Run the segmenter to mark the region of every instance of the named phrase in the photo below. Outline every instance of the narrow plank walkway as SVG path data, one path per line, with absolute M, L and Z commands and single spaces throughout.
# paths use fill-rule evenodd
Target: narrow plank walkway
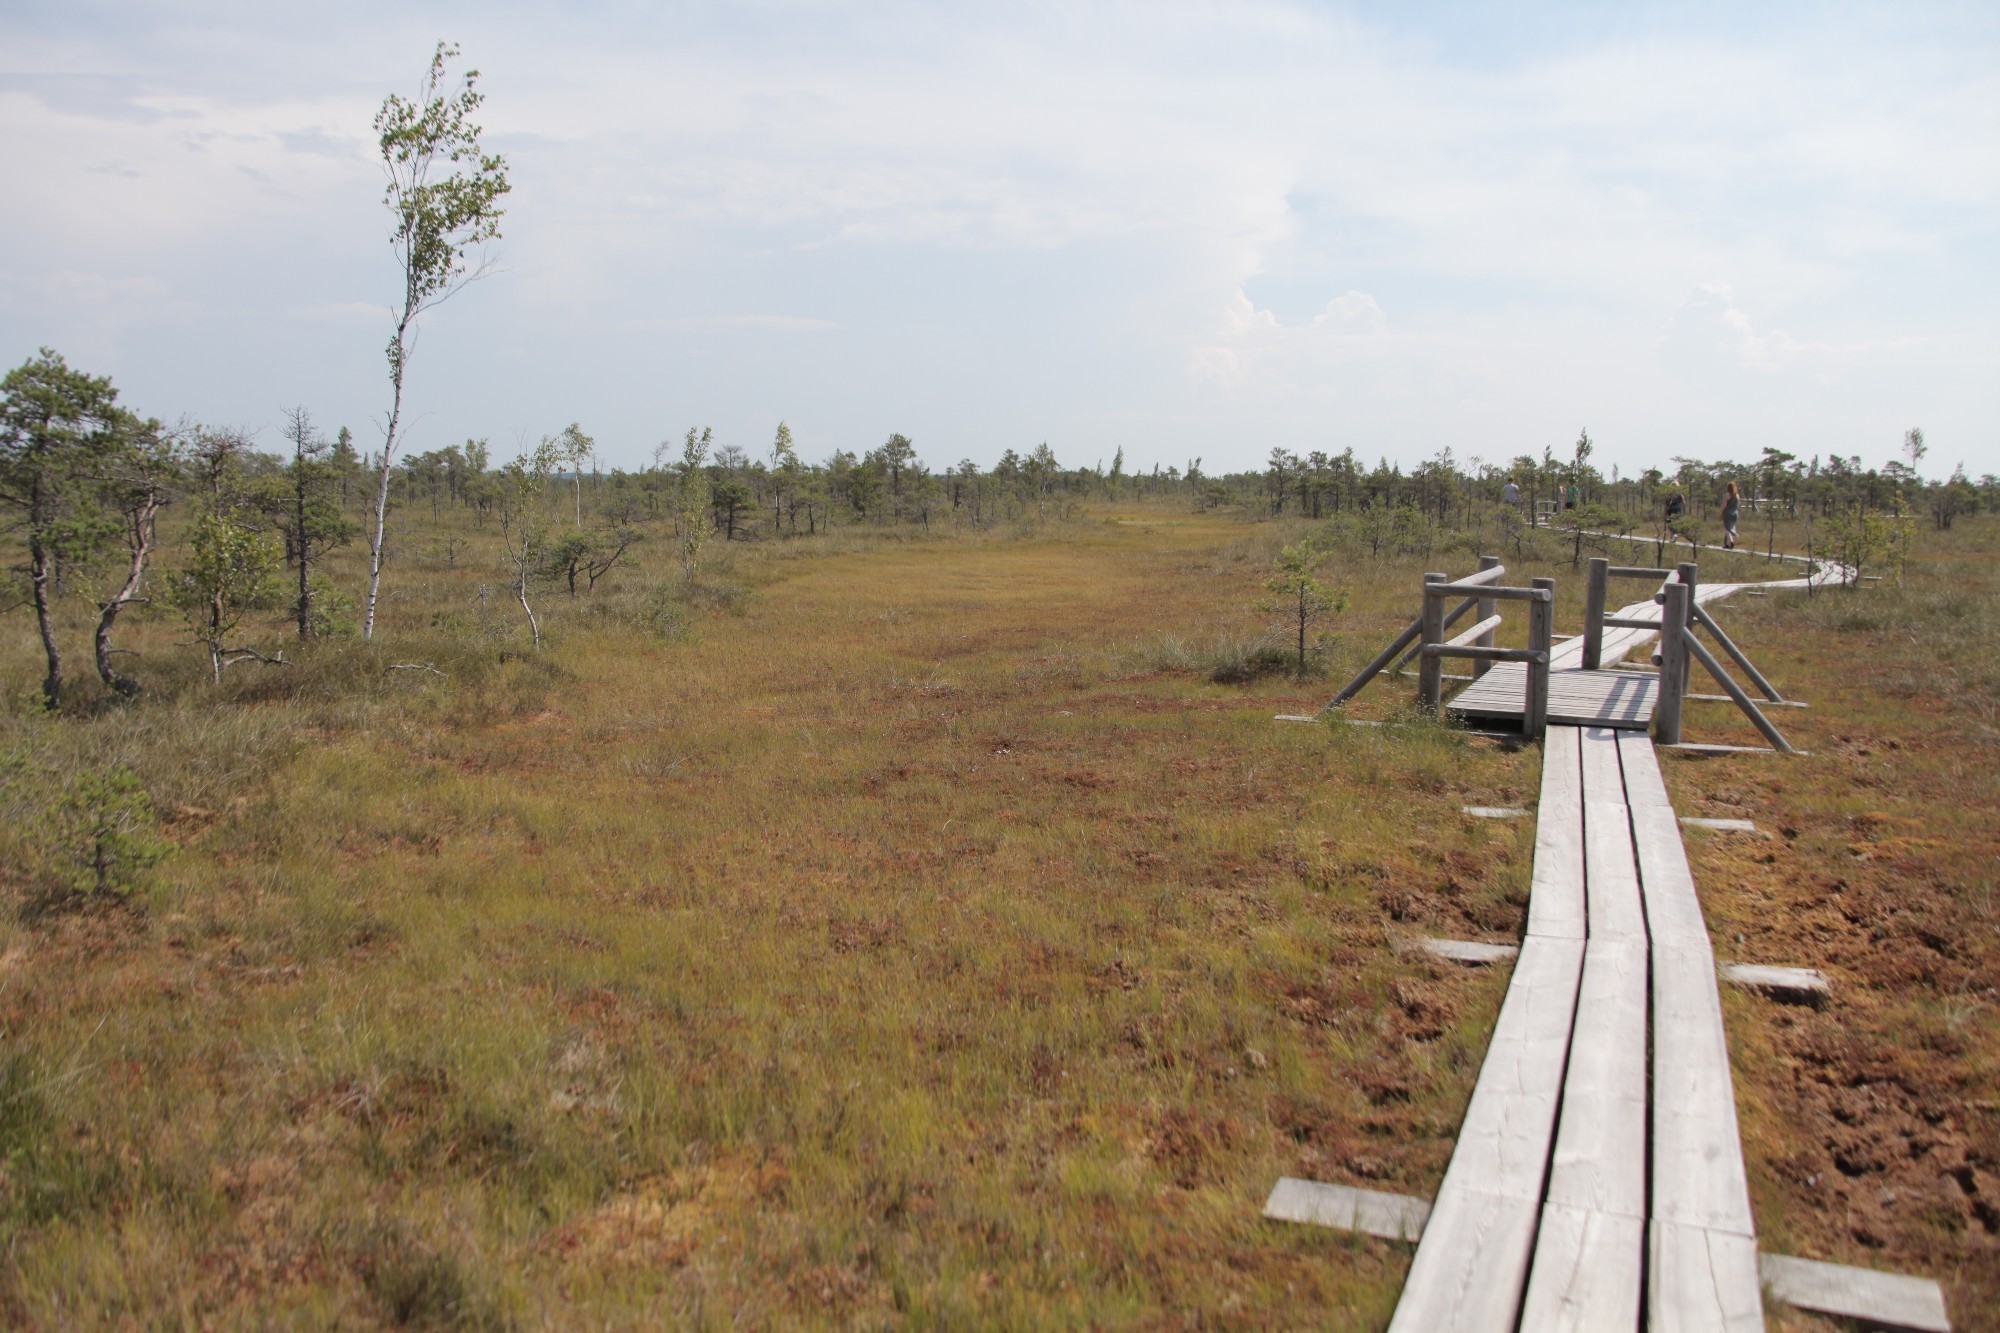
M 1495 1033 L 1391 1326 L 1392 1330 L 1762 1329 L 1763 1321 L 1756 1251 L 1713 958 L 1679 830 L 1650 741 L 1635 730 L 1551 725 L 1547 732 L 1528 927 Z

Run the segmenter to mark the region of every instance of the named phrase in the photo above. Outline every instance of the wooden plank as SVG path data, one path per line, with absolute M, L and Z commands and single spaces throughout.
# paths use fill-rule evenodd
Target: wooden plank
M 1594 933 L 1587 946 L 1563 1089 L 1563 1101 L 1546 1194 L 1547 1203 L 1641 1220 L 1646 1216 L 1646 1187 L 1648 965 L 1645 941 L 1602 942 Z M 1639 1233 L 1635 1231 L 1631 1262 L 1639 1261 Z
M 1520 1326 L 1535 1333 L 1594 1333 L 1607 1329 L 1636 1329 L 1640 1317 L 1641 1268 L 1645 1247 L 1645 1224 L 1643 1219 L 1567 1207 L 1551 1203 L 1543 1208 Z
M 1462 813 L 1471 817 L 1485 819 L 1513 819 L 1525 817 L 1532 812 L 1524 808 L 1508 807 L 1462 806 Z
M 1648 938 L 1629 810 L 1622 800 L 1585 800 L 1585 867 L 1588 937 L 1593 942 L 1603 939 L 1644 942 Z M 1622 796 L 1622 787 L 1613 787 L 1615 795 Z
M 1765 1327 L 1755 1239 L 1655 1220 L 1648 1227 L 1647 1324 L 1648 1333 L 1760 1333 Z
M 1705 942 L 1698 945 L 1655 945 L 1652 956 L 1653 1016 L 1652 1217 L 1657 1220 L 1755 1238 L 1713 959 Z
M 1650 739 L 1646 736 L 1621 733 L 1618 742 L 1625 785 L 1625 801 L 1630 806 L 1671 807 L 1671 800 L 1667 792 Z
M 1729 963 L 1722 966 L 1721 975 L 1732 984 L 1796 1003 L 1804 1003 L 1816 1008 L 1823 1007 L 1831 998 L 1830 984 L 1825 974 L 1815 969 Z
M 1745 746 L 1709 743 L 1681 742 L 1659 745 L 1659 749 L 1687 754 L 1727 755 L 1732 754 L 1776 754 L 1780 752 L 1771 747 L 1761 746 Z M 1806 755 L 1805 751 L 1793 751 L 1798 755 Z
M 1942 1289 L 1935 1280 L 1783 1256 L 1766 1254 L 1760 1257 L 1761 1280 L 1773 1296 L 1797 1308 L 1862 1321 L 1868 1325 L 1930 1333 L 1951 1333 Z
M 1655 949 L 1672 944 L 1709 948 L 1708 934 L 1697 897 L 1676 818 L 1670 805 L 1634 805 L 1629 808 L 1649 937 Z
M 1426 952 L 1441 958 L 1470 965 L 1485 965 L 1516 958 L 1520 951 L 1518 946 L 1446 939 L 1425 938 L 1420 945 Z
M 1538 1221 L 1538 1206 L 1527 1200 L 1459 1191 L 1448 1196 L 1442 1192 L 1433 1207 L 1389 1328 L 1391 1333 L 1514 1333 Z
M 1610 729 L 1592 726 L 1580 729 L 1579 743 L 1585 802 L 1623 801 L 1623 783 L 1616 732 Z
M 1683 816 L 1679 822 L 1685 827 L 1721 832 L 1746 833 L 1753 834 L 1761 832 L 1753 821 L 1736 819 Z
M 1284 1177 L 1275 1184 L 1262 1213 L 1269 1219 L 1318 1225 L 1377 1236 L 1386 1239 L 1416 1242 L 1421 1238 L 1432 1207 L 1428 1201 L 1410 1196 Z
M 1523 945 L 1445 1175 L 1391 1326 L 1391 1330 L 1487 1330 L 1510 1333 L 1516 1326 L 1538 1219 L 1581 969 L 1581 941 L 1531 936 Z
M 1458 1136 L 1439 1199 L 1455 1188 L 1524 1199 L 1539 1206 L 1550 1157 L 1581 972 L 1582 942 L 1530 936 L 1523 945 Z
M 1551 725 L 1545 734 L 1541 791 L 1539 801 L 1527 931 L 1529 936 L 1541 935 L 1581 940 L 1585 933 L 1583 818 L 1579 735 L 1575 728 Z

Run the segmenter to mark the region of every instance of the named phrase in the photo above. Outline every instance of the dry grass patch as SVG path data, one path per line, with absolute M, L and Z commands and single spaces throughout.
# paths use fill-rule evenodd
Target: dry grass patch
M 114 754 L 144 776 L 177 849 L 132 903 L 0 927 L 0 1016 L 13 1045 L 0 1297 L 16 1323 L 188 1322 L 1049 1324 L 1382 1322 L 1397 1296 L 1406 1249 L 1261 1221 L 1262 1196 L 1286 1172 L 1428 1193 L 1440 1178 L 1505 978 L 1454 971 L 1399 948 L 1421 931 L 1503 937 L 1521 927 L 1531 843 L 1522 827 L 1463 821 L 1457 806 L 1525 799 L 1536 763 L 1435 728 L 1395 733 L 1272 726 L 1270 715 L 1314 705 L 1329 686 L 1274 676 L 1236 686 L 1133 645 L 1259 633 L 1267 529 L 1140 513 L 1009 540 L 823 543 L 737 551 L 703 597 L 677 596 L 661 558 L 548 615 L 549 651 L 535 657 L 465 563 L 398 583 L 388 652 L 330 643 L 295 670 L 233 675 L 220 694 L 166 679 L 151 702 L 85 719 L 12 718 L 8 744 L 51 772 Z M 1364 659 L 1416 570 L 1352 568 L 1357 610 L 1334 652 Z M 407 659 L 435 663 L 445 676 L 385 670 Z

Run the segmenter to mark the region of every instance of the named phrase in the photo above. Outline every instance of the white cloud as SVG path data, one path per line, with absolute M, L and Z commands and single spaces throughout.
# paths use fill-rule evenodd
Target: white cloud
M 1669 446 L 1683 429 L 1810 432 L 1851 430 L 1876 410 L 1958 424 L 2000 455 L 1995 217 L 2000 215 L 2000 81 L 1991 30 L 1942 49 L 1937 12 L 1771 30 L 1598 25 L 1597 35 L 1486 52 L 1400 11 L 1374 28 L 1306 3 L 1165 3 L 943 11 L 915 6 L 785 5 L 608 17 L 485 10 L 458 29 L 490 96 L 482 119 L 514 165 L 502 273 L 438 314 L 421 381 L 480 435 L 591 414 L 608 449 L 653 438 L 663 409 L 765 435 L 778 414 L 825 440 L 874 436 L 912 417 L 976 455 L 1047 436 L 1059 451 L 1233 449 L 1261 458 L 1257 435 L 1332 419 L 1382 453 L 1426 454 L 1455 433 L 1480 437 L 1488 454 L 1571 438 L 1585 413 L 1606 457 Z M 317 15 L 311 30 L 217 16 L 151 28 L 136 8 L 129 39 L 112 25 L 0 23 L 0 43 L 30 80 L 0 78 L 0 165 L 42 188 L 0 222 L 0 246 L 49 270 L 144 275 L 163 293 L 217 311 L 208 394 L 234 394 L 231 347 L 273 313 L 309 313 L 333 335 L 393 293 L 367 124 L 382 91 L 410 88 L 430 40 L 425 14 Z M 372 405 L 379 339 L 371 337 L 323 394 Z M 42 298 L 0 316 L 0 335 L 31 347 L 57 319 Z M 548 375 L 494 389 L 482 371 L 501 355 L 542 362 Z M 825 332 L 841 338 L 731 339 L 732 332 Z M 123 354 L 140 367 L 155 349 L 134 336 Z M 1242 444 L 1212 444 L 1220 420 Z
M 1737 306 L 1730 284 L 1716 280 L 1700 284 L 1674 314 L 1661 346 L 1670 359 L 1685 368 L 1696 371 L 1718 363 L 1741 370 L 1766 374 L 1790 369 L 1799 364 L 1805 348 L 1785 330 L 1775 329 L 1760 333 L 1754 327 L 1749 315 Z

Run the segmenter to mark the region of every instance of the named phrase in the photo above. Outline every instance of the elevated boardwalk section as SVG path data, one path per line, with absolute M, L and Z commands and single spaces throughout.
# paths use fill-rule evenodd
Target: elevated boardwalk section
M 1555 668 L 1548 675 L 1547 719 L 1550 725 L 1587 726 L 1644 731 L 1651 727 L 1658 690 L 1657 677 L 1622 671 Z M 1463 689 L 1447 706 L 1448 715 L 1479 724 L 1520 723 L 1525 715 L 1529 672 L 1525 664 L 1501 663 Z

